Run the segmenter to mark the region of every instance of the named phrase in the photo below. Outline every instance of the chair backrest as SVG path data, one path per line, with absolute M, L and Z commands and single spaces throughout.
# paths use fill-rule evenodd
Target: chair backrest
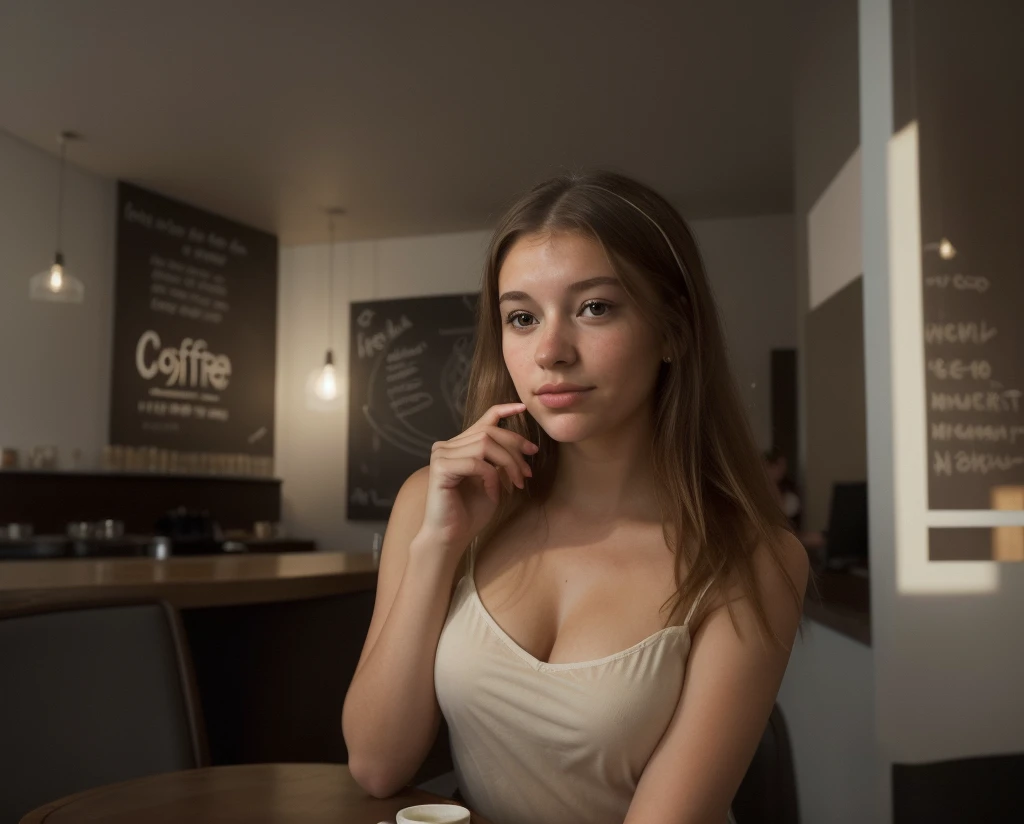
M 81 605 L 0 612 L 0 822 L 11 822 L 40 805 L 92 787 L 158 773 L 207 765 L 206 742 L 190 659 L 178 615 L 168 604 L 153 603 L 110 606 Z
M 791 745 L 786 724 L 780 708 L 775 705 L 757 750 L 732 804 L 732 811 L 738 824 L 799 824 L 799 808 Z
M 1024 754 L 1008 754 L 915 764 L 894 764 L 892 770 L 893 824 L 945 824 L 949 822 L 970 822 L 974 824 L 1004 824 L 1024 821 Z

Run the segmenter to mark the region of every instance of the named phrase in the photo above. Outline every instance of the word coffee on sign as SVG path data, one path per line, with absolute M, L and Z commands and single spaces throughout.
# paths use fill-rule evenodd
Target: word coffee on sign
M 161 339 L 155 331 L 147 330 L 139 339 L 136 349 L 136 367 L 140 376 L 146 380 L 151 380 L 159 374 L 166 376 L 166 387 L 177 386 L 196 388 L 212 388 L 222 392 L 227 388 L 231 373 L 231 362 L 227 355 L 216 355 L 206 349 L 206 341 L 185 337 L 177 347 L 161 347 Z

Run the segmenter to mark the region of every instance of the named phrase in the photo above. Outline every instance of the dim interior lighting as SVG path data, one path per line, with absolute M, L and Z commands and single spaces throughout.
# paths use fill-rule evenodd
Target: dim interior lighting
M 923 248 L 927 251 L 936 251 L 943 260 L 951 260 L 955 258 L 957 254 L 957 250 L 948 238 L 943 237 L 940 241 L 926 244 Z
M 81 303 L 84 299 L 84 284 L 67 270 L 61 250 L 61 237 L 67 143 L 79 137 L 74 132 L 64 131 L 58 137 L 61 150 L 58 185 L 58 199 L 56 241 L 56 249 L 52 265 L 32 276 L 29 283 L 29 295 L 31 300 L 64 303 Z

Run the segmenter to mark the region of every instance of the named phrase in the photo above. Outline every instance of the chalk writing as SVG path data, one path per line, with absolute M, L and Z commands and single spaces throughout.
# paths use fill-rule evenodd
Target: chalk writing
M 925 323 L 925 342 L 930 345 L 943 344 L 974 344 L 981 345 L 987 343 L 997 335 L 997 329 L 984 321 L 978 322 L 971 321 L 967 322 Z
M 975 474 L 986 475 L 992 472 L 1005 471 L 1024 464 L 1024 456 L 1006 453 L 998 454 L 969 451 L 962 451 L 952 452 L 948 451 L 935 451 L 933 468 L 936 475 L 941 476 L 951 476 L 955 472 L 959 474 Z

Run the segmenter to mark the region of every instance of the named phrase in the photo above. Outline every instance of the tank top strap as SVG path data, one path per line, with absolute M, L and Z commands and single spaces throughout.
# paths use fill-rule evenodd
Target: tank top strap
M 689 610 L 683 625 L 685 626 L 689 624 L 697 609 L 706 594 L 714 582 L 714 579 L 710 579 L 705 585 L 694 600 Z

